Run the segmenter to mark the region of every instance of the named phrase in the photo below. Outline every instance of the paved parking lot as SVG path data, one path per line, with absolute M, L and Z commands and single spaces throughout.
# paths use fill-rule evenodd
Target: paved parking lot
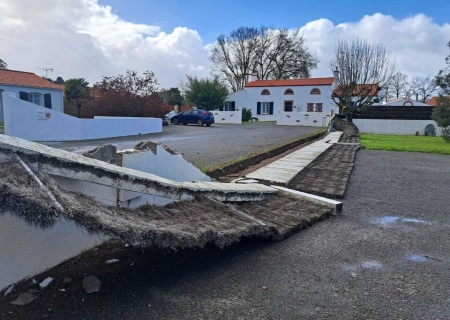
M 44 143 L 51 146 L 78 153 L 83 153 L 103 144 L 114 144 L 119 150 L 131 148 L 141 141 L 157 141 L 169 146 L 172 150 L 182 152 L 187 160 L 201 166 L 208 166 L 243 157 L 254 152 L 259 152 L 270 147 L 288 143 L 320 128 L 295 126 L 278 126 L 273 122 L 257 122 L 243 125 L 227 124 L 215 124 L 210 127 L 199 127 L 195 125 L 172 125 L 163 127 L 163 132 L 152 134 L 127 137 L 82 141 L 66 142 Z

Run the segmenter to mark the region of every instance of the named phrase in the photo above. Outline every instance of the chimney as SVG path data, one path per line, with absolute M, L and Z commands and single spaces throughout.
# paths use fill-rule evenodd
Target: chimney
M 257 73 L 253 73 L 252 72 L 250 81 L 254 81 L 258 80 L 258 76 Z
M 333 70 L 334 78 L 337 79 L 339 75 L 339 71 L 337 65 L 334 72 Z

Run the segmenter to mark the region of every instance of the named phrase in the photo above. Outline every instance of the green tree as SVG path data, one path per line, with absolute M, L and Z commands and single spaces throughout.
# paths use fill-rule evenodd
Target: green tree
M 55 81 L 53 82 L 56 84 L 65 84 L 65 82 L 62 77 L 57 77 Z
M 446 142 L 450 142 L 450 101 L 449 97 L 445 97 L 442 96 L 438 98 L 437 106 L 434 109 L 433 107 L 432 118 L 437 124 L 441 128 L 442 136 Z
M 440 70 L 437 76 L 436 77 L 436 84 L 442 89 L 445 94 L 450 95 L 450 53 L 445 59 L 447 66 Z M 449 44 L 447 44 L 450 50 L 450 42 L 447 43 Z
M 371 44 L 367 41 L 362 39 L 355 39 L 349 43 L 345 40 L 339 40 L 335 49 L 334 56 L 331 60 L 329 65 L 331 70 L 335 73 L 335 80 L 336 88 L 332 94 L 332 99 L 339 108 L 339 113 L 344 116 L 351 122 L 352 114 L 366 109 L 377 102 L 378 92 L 381 88 L 388 86 L 390 80 L 395 73 L 395 64 L 386 50 L 383 44 Z
M 89 97 L 89 89 L 88 87 L 89 83 L 83 78 L 73 78 L 75 79 L 70 79 L 66 81 L 64 92 L 65 98 L 68 104 L 76 104 L 78 117 L 81 117 L 81 111 L 82 103 L 86 101 Z
M 174 106 L 176 105 L 181 106 L 183 103 L 184 98 L 183 97 L 180 92 L 179 88 L 173 87 L 174 88 L 166 89 L 162 89 L 160 93 L 161 98 L 163 99 L 164 103 Z
M 0 59 L 0 69 L 7 69 L 8 65 L 7 64 L 4 60 Z
M 221 107 L 224 101 L 228 94 L 228 90 L 226 85 L 216 76 L 211 79 L 206 78 L 204 79 L 199 79 L 196 77 L 187 76 L 187 81 L 188 81 L 186 90 L 185 97 L 188 103 L 192 103 L 199 108 L 207 110 L 213 110 Z

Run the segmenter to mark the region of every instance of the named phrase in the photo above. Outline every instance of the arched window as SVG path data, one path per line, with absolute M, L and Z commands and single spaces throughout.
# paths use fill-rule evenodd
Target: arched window
M 413 106 L 413 102 L 409 100 L 408 100 L 404 102 L 403 105 L 404 106 Z
M 312 95 L 317 94 L 321 94 L 321 91 L 317 88 L 313 88 L 310 93 Z
M 264 89 L 263 91 L 262 89 L 261 95 L 270 95 L 270 91 L 268 89 Z
M 289 88 L 285 90 L 284 95 L 293 95 L 294 93 L 295 92 L 291 89 Z

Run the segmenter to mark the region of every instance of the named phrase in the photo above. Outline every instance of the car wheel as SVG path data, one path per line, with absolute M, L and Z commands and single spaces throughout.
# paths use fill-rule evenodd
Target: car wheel
M 209 123 L 205 125 L 208 127 L 211 126 L 211 123 Z
M 183 125 L 187 125 L 187 123 L 183 123 Z
M 197 122 L 198 127 L 199 126 L 203 126 L 204 124 L 203 120 L 201 119 L 200 118 Z
M 174 126 L 175 125 L 178 125 L 179 123 L 179 121 L 176 117 L 173 121 Z

